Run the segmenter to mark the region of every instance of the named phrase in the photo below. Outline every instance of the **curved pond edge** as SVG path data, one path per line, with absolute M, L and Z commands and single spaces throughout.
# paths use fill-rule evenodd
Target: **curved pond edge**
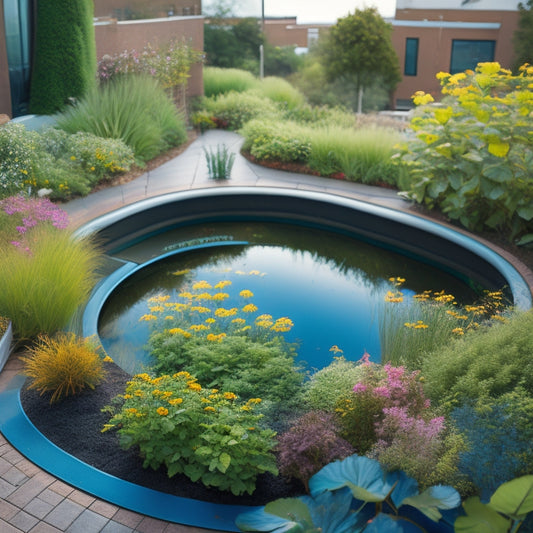
M 266 187 L 232 187 L 227 189 L 203 189 L 169 194 L 135 203 L 98 218 L 78 229 L 77 236 L 95 235 L 106 251 L 112 252 L 136 240 L 141 240 L 177 225 L 224 219 L 238 220 L 252 217 L 324 227 L 343 232 L 355 232 L 361 238 L 380 241 L 384 246 L 401 249 L 417 257 L 453 268 L 459 259 L 467 262 L 461 274 L 468 275 L 473 271 L 493 280 L 503 279 L 512 292 L 515 307 L 526 310 L 532 307 L 531 290 L 521 274 L 502 256 L 473 238 L 442 225 L 415 215 L 360 201 L 323 193 Z M 20 401 L 20 391 L 25 378 L 18 375 L 0 395 L 0 429 L 8 441 L 21 453 L 44 470 L 73 486 L 106 501 L 145 515 L 176 523 L 221 531 L 238 531 L 234 523 L 237 515 L 254 507 L 209 503 L 175 496 L 142 487 L 109 475 L 86 464 L 57 447 L 39 432 L 25 414 Z M 83 317 L 83 334 L 96 334 L 98 315 L 105 299 L 118 284 L 140 267 L 137 263 L 123 262 L 121 266 L 103 280 L 94 291 Z

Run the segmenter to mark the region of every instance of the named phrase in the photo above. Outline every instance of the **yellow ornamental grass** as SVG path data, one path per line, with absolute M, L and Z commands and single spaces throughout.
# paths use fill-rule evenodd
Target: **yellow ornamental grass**
M 87 387 L 94 389 L 97 384 L 101 382 L 105 374 L 102 360 L 98 353 L 99 347 L 91 338 L 80 338 L 72 333 L 59 333 L 53 338 L 46 336 L 40 337 L 36 345 L 28 348 L 28 355 L 21 358 L 24 365 L 23 373 L 31 379 L 29 388 L 38 390 L 40 394 L 51 393 L 50 403 L 56 402 L 67 396 L 77 394 Z

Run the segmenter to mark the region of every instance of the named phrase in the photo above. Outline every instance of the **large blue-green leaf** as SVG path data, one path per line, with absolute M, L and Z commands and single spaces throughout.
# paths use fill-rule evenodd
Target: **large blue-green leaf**
M 288 498 L 274 501 L 261 508 L 251 511 L 239 514 L 236 519 L 236 525 L 242 531 L 284 533 L 301 533 L 315 531 L 309 510 L 303 501 L 297 498 Z
M 313 524 L 324 533 L 357 533 L 362 531 L 371 515 L 365 512 L 357 512 L 351 509 L 351 505 L 353 501 L 353 497 L 349 488 L 333 492 L 327 491 L 322 493 L 315 498 L 304 496 L 300 499 L 308 506 L 311 515 Z
M 331 491 L 345 487 L 349 488 L 356 499 L 368 502 L 376 502 L 383 501 L 389 493 L 392 487 L 385 479 L 384 473 L 378 461 L 356 455 L 352 455 L 346 459 L 328 464 L 310 479 L 309 486 L 311 494 L 314 497 L 327 490 Z
M 403 501 L 407 498 L 415 496 L 419 494 L 418 485 L 416 480 L 408 476 L 402 471 L 397 471 L 388 473 L 386 478 L 389 485 L 393 486 L 394 488 L 391 495 L 391 500 L 397 509 L 402 505 Z
M 442 516 L 438 509 L 452 509 L 459 506 L 461 502 L 460 494 L 451 486 L 437 485 L 429 488 L 420 494 L 406 498 L 402 503 L 404 505 L 409 505 L 416 508 L 436 523 Z
M 470 497 L 462 504 L 467 516 L 459 516 L 456 520 L 454 526 L 455 533 L 507 533 L 511 525 L 511 520 L 505 518 L 480 501 L 479 497 Z
M 523 520 L 527 514 L 533 510 L 533 475 L 527 475 L 517 478 L 503 484 L 495 491 L 490 500 L 489 506 L 494 509 L 516 520 Z
M 364 531 L 366 533 L 403 533 L 406 531 L 403 526 L 401 522 L 393 518 L 389 515 L 381 513 L 379 513 L 376 517 L 369 522 L 368 525 Z

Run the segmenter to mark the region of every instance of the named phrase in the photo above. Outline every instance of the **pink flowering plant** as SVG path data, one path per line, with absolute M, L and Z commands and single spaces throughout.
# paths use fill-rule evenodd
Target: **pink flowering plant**
M 59 230 L 66 229 L 69 223 L 67 213 L 46 198 L 29 198 L 22 195 L 17 195 L 0 200 L 0 238 L 3 243 L 8 244 L 27 251 L 30 251 L 30 236 L 34 228 L 46 226 L 50 228 Z
M 383 366 L 369 362 L 369 354 L 365 354 L 361 361 L 363 372 L 362 378 L 355 384 L 351 393 L 339 399 L 336 409 L 341 427 L 341 435 L 356 448 L 359 454 L 364 454 L 375 444 L 378 438 L 379 425 L 385 417 L 387 408 L 403 408 L 409 416 L 427 416 L 429 409 L 430 403 L 424 394 L 418 371 L 408 372 L 403 366 L 395 367 L 388 363 Z

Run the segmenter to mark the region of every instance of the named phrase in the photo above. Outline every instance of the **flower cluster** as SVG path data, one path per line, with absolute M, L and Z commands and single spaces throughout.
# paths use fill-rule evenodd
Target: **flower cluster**
M 189 78 L 189 71 L 192 64 L 201 61 L 202 57 L 201 53 L 192 49 L 185 41 L 174 41 L 162 47 L 155 48 L 149 44 L 141 51 L 134 50 L 126 50 L 114 56 L 104 55 L 98 64 L 98 78 L 102 83 L 121 75 L 134 74 L 144 74 L 152 76 L 159 80 L 164 88 L 183 86 Z
M 203 279 L 192 283 L 189 290 L 184 289 L 178 294 L 179 301 L 170 301 L 170 295 L 160 295 L 150 298 L 148 302 L 150 312 L 141 316 L 140 321 L 154 322 L 154 329 L 160 329 L 162 324 L 164 330 L 173 335 L 179 335 L 187 339 L 193 336 L 204 339 L 210 342 L 221 342 L 229 335 L 245 335 L 254 338 L 268 338 L 276 334 L 290 331 L 293 326 L 292 320 L 286 316 L 275 319 L 269 314 L 254 315 L 258 310 L 257 305 L 243 302 L 240 306 L 226 307 L 221 304 L 231 296 L 223 290 L 232 284 L 230 280 L 222 280 L 213 285 Z M 245 289 L 240 291 L 239 296 L 243 301 L 247 301 L 254 296 L 252 291 Z M 254 276 L 261 273 L 251 272 Z
M 32 179 L 34 170 L 35 132 L 27 132 L 23 124 L 9 123 L 0 128 L 0 198 L 22 191 Z

